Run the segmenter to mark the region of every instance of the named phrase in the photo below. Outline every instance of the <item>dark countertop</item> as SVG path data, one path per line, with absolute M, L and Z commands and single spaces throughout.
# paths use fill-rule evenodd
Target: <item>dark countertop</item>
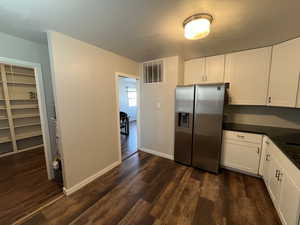
M 229 123 L 225 123 L 224 122 L 223 127 L 224 130 L 228 130 L 244 132 L 260 134 L 264 134 L 268 136 L 272 141 L 293 163 L 299 170 L 300 168 L 300 130 L 296 129 L 283 128 L 264 126 L 249 125 L 243 124 Z

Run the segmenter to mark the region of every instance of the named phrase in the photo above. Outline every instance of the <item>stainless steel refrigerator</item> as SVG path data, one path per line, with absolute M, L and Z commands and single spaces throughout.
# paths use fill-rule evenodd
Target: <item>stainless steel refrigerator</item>
M 223 109 L 227 85 L 222 83 L 220 84 L 212 84 L 183 86 L 177 86 L 176 91 L 175 128 L 175 146 L 174 157 L 175 161 L 212 172 L 217 173 L 219 170 L 221 150 L 223 113 Z

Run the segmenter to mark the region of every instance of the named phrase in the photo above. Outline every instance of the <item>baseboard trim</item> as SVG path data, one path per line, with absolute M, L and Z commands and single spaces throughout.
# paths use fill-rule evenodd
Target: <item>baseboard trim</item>
M 147 153 L 155 155 L 161 157 L 166 158 L 172 160 L 174 160 L 174 156 L 172 155 L 171 155 L 164 153 L 154 150 L 141 147 L 140 146 L 139 150 Z
M 114 168 L 120 165 L 121 163 L 121 161 L 117 161 L 113 163 L 95 174 L 85 179 L 79 183 L 70 188 L 63 188 L 63 191 L 66 196 L 68 196 L 74 193 L 82 188 L 88 184 L 101 176 Z

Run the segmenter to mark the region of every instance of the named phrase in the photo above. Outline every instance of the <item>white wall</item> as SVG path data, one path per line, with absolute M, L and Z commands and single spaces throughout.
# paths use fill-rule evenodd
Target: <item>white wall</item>
M 164 63 L 164 79 L 162 83 L 144 84 L 142 78 L 140 86 L 141 87 L 140 110 L 140 124 L 141 128 L 140 149 L 148 150 L 152 150 L 165 157 L 173 158 L 174 152 L 174 120 L 175 116 L 174 112 L 175 106 L 175 91 L 176 85 L 181 84 L 183 75 L 182 68 L 182 61 L 180 57 L 176 56 L 163 59 Z M 142 63 L 140 66 L 140 74 L 142 74 Z
M 300 129 L 300 109 L 289 108 L 277 107 L 268 107 L 260 106 L 262 107 L 252 106 L 226 106 L 224 111 L 225 117 L 225 122 L 231 122 L 243 124 L 248 124 L 266 126 L 281 127 L 285 128 Z
M 65 187 L 66 189 L 75 188 L 87 179 L 119 161 L 119 143 L 117 129 L 117 114 L 118 116 L 116 89 L 115 72 L 120 72 L 134 75 L 138 75 L 138 63 L 126 58 L 86 43 L 56 32 L 48 32 L 48 39 L 55 91 L 55 97 L 57 105 L 57 114 L 59 126 L 60 145 L 63 156 Z
M 136 81 L 135 79 L 121 78 L 119 80 L 119 101 L 120 111 L 126 112 L 129 115 L 130 121 L 134 121 L 137 120 L 137 107 L 130 106 L 128 105 L 128 101 L 127 88 L 135 88 L 137 89 Z
M 55 136 L 55 126 L 51 122 L 50 118 L 55 115 L 54 108 L 54 103 L 52 86 L 50 66 L 49 65 L 49 61 L 48 46 L 43 44 L 36 43 L 16 37 L 2 33 L 0 33 L 0 57 L 3 57 L 20 60 L 41 64 L 42 68 L 44 88 L 45 94 L 47 111 L 47 115 L 49 123 L 49 130 L 50 134 L 52 155 L 56 155 Z

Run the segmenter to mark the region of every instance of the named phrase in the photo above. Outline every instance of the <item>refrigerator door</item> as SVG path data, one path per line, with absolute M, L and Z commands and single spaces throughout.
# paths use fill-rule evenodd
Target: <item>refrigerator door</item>
M 176 89 L 176 95 L 175 118 L 175 144 L 174 157 L 175 161 L 188 165 L 191 165 L 192 150 L 193 138 L 193 122 L 194 100 L 194 94 L 195 86 L 178 86 Z
M 216 173 L 219 171 L 220 160 L 221 150 L 222 132 L 223 110 L 225 91 L 225 84 L 214 84 L 210 85 L 197 85 L 195 92 L 195 114 L 194 129 L 193 146 L 192 165 L 195 167 Z

